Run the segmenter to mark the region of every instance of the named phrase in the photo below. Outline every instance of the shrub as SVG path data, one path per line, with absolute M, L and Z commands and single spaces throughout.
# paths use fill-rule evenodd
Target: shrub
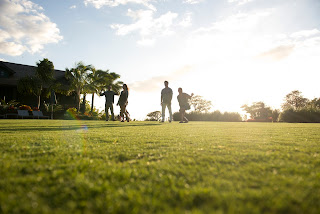
M 0 105 L 0 114 L 4 115 L 5 114 L 6 114 L 8 110 L 8 106 L 6 105 Z
M 224 112 L 223 116 L 222 114 L 222 119 L 219 121 L 234 122 L 238 122 L 242 121 L 242 119 L 239 113 L 235 112 Z
M 70 108 L 68 109 L 67 109 L 65 114 L 64 115 L 64 119 L 72 120 L 74 119 L 78 119 L 78 115 L 77 110 L 76 108 Z
M 21 110 L 25 110 L 32 111 L 32 108 L 30 106 L 26 105 L 23 105 L 18 108 Z
M 99 118 L 98 113 L 94 112 L 86 112 L 83 114 L 79 113 L 76 108 L 71 108 L 67 109 L 65 114 L 64 115 L 64 119 L 71 120 L 77 119 L 78 120 L 99 120 Z
M 206 113 L 201 113 L 193 111 L 189 113 L 186 113 L 186 117 L 191 121 L 217 121 L 234 122 L 238 122 L 242 121 L 242 119 L 239 113 L 235 112 L 227 112 L 221 113 L 220 111 L 216 110 L 217 111 Z M 180 120 L 180 114 L 179 112 L 175 112 L 173 115 L 173 120 L 178 121 Z
M 248 119 L 247 122 L 273 122 L 273 118 L 271 117 L 264 119 Z

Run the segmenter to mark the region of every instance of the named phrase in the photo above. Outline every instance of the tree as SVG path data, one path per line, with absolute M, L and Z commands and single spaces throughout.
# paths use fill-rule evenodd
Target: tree
M 76 95 L 76 104 L 78 112 L 80 109 L 80 96 L 83 92 L 84 96 L 83 103 L 85 103 L 85 96 L 88 90 L 87 86 L 89 81 L 88 75 L 89 75 L 88 71 L 93 69 L 93 66 L 89 65 L 86 65 L 82 62 L 77 62 L 75 68 L 70 69 L 66 68 L 66 72 L 65 76 L 70 82 L 70 86 L 69 91 L 75 91 Z
M 155 112 L 151 112 L 147 114 L 148 120 L 151 121 L 159 121 L 161 117 L 161 112 L 159 111 L 153 111 Z
M 36 63 L 37 65 L 36 71 L 36 75 L 41 81 L 42 85 L 46 85 L 45 84 L 50 86 L 54 80 L 54 67 L 53 63 L 46 58 L 43 59 L 43 60 Z
M 42 91 L 45 86 L 50 89 L 54 83 L 54 67 L 53 63 L 46 58 L 43 59 L 43 60 L 36 63 L 37 65 L 36 72 L 36 76 L 39 78 L 41 87 L 40 90 L 41 90 L 39 95 L 38 98 L 38 106 L 36 107 L 40 108 L 40 104 L 41 100 L 40 101 L 41 93 Z M 49 89 L 48 91 L 50 91 Z
M 282 112 L 280 116 L 280 121 L 288 122 L 301 123 L 320 123 L 320 109 L 312 108 L 304 107 L 306 108 L 300 108 L 296 110 L 295 110 L 292 108 L 287 109 Z
M 89 79 L 89 81 L 87 85 L 87 87 L 92 94 L 91 111 L 92 113 L 94 106 L 94 95 L 100 91 L 102 86 L 101 81 L 105 73 L 105 72 L 101 70 L 97 70 L 93 68 L 91 73 L 88 75 Z
M 314 98 L 314 99 L 310 101 L 308 105 L 312 108 L 320 109 L 320 98 Z
M 193 107 L 196 112 L 207 112 L 211 109 L 212 105 L 211 101 L 209 101 L 202 98 L 204 97 L 197 95 L 193 96 L 190 100 L 190 103 Z
M 120 78 L 120 75 L 114 72 L 112 72 L 108 74 L 108 79 L 106 79 L 106 86 L 111 85 L 112 90 L 115 92 L 120 93 L 121 88 L 122 88 L 123 83 L 122 81 L 118 81 L 116 80 Z
M 274 109 L 273 111 L 272 109 L 272 120 L 273 122 L 277 122 L 279 120 L 280 112 L 278 109 Z
M 33 95 L 37 97 L 38 97 L 38 107 L 37 105 L 38 109 L 40 105 L 39 102 L 42 90 L 40 80 L 38 77 L 34 76 L 25 76 L 27 77 L 20 78 L 18 81 L 17 88 L 18 92 L 24 95 Z
M 267 119 L 267 118 L 272 116 L 272 111 L 270 107 L 266 107 L 264 103 L 262 102 L 255 102 L 250 106 L 248 105 L 244 105 L 240 107 L 249 114 L 252 119 Z
M 23 94 L 28 95 L 34 95 L 38 97 L 38 100 L 37 107 L 40 108 L 41 99 L 41 95 L 43 91 L 44 88 L 49 88 L 49 89 L 53 86 L 54 82 L 54 67 L 53 63 L 46 58 L 43 59 L 43 60 L 36 63 L 37 67 L 35 72 L 35 76 L 28 76 L 21 78 L 18 82 L 18 91 Z
M 120 79 L 120 75 L 117 74 L 112 72 L 113 73 L 109 73 L 109 70 L 104 71 L 102 70 L 98 70 L 92 69 L 92 73 L 89 74 L 90 82 L 88 85 L 88 87 L 91 93 L 92 93 L 91 112 L 93 111 L 94 103 L 94 96 L 95 92 L 97 94 L 102 90 L 106 90 L 109 85 L 111 85 L 113 91 L 119 93 L 120 90 L 123 83 L 120 81 L 116 81 L 119 77 Z
M 319 123 L 320 121 L 320 98 L 315 98 L 312 100 L 303 97 L 300 91 L 296 90 L 288 94 L 285 98 L 285 102 L 282 106 L 283 110 L 280 116 L 280 121 L 289 122 L 301 122 L 308 123 L 310 122 L 315 123 L 315 122 Z
M 285 100 L 285 101 L 282 106 L 283 111 L 284 110 L 286 109 L 293 108 L 295 110 L 299 109 L 300 108 L 306 107 L 309 101 L 308 99 L 303 97 L 301 92 L 297 90 L 295 90 L 286 95 Z

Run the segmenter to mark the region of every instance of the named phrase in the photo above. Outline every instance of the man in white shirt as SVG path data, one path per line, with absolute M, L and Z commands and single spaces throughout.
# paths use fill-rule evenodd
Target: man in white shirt
M 172 89 L 168 87 L 168 81 L 164 81 L 165 88 L 161 90 L 161 96 L 162 114 L 162 122 L 166 121 L 165 120 L 165 110 L 167 106 L 169 113 L 170 116 L 169 121 L 170 123 L 172 120 L 172 115 L 171 102 L 173 93 Z

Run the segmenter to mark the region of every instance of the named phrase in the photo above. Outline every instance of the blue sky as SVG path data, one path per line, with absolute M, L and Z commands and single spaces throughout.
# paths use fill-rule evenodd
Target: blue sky
M 262 101 L 275 108 L 279 108 L 285 95 L 293 90 L 300 90 L 308 98 L 320 97 L 319 83 L 320 31 L 320 0 L 314 0 L 162 0 L 32 0 L 0 0 L 0 59 L 11 62 L 32 65 L 44 58 L 51 60 L 57 70 L 74 67 L 75 62 L 82 61 L 87 64 L 91 64 L 100 69 L 108 69 L 121 75 L 121 79 L 131 87 L 128 108 L 134 118 L 143 119 L 148 112 L 160 110 L 160 94 L 164 80 L 168 80 L 176 96 L 178 87 L 182 87 L 185 92 L 198 94 L 213 102 L 213 110 L 232 111 L 241 111 L 240 106 L 256 101 Z M 96 107 L 103 108 L 103 97 L 96 101 Z M 178 111 L 178 104 L 174 97 L 173 110 Z

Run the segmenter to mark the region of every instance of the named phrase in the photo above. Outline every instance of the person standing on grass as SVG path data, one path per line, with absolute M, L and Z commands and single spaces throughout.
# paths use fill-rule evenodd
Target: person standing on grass
M 160 122 L 164 122 L 165 118 L 165 112 L 167 106 L 169 113 L 169 122 L 173 121 L 172 120 L 172 115 L 171 102 L 173 93 L 172 89 L 168 87 L 168 81 L 164 81 L 165 88 L 161 90 L 161 97 L 162 115 L 162 121 Z
M 126 108 L 128 104 L 128 88 L 126 84 L 123 84 L 123 90 L 120 95 L 117 105 L 121 106 L 120 107 L 120 114 L 121 122 L 124 122 L 124 114 L 126 117 L 126 121 L 129 122 L 130 120 L 128 112 L 126 109 Z
M 185 111 L 190 109 L 189 98 L 190 100 L 193 95 L 193 93 L 192 92 L 191 97 L 189 94 L 183 93 L 182 88 L 178 88 L 178 91 L 179 95 L 177 97 L 179 104 L 180 108 L 179 112 L 180 111 L 181 118 L 180 123 L 188 123 L 188 120 L 185 116 Z
M 110 108 L 111 118 L 112 116 L 112 121 L 115 121 L 114 116 L 113 106 L 114 102 L 114 96 L 119 94 L 117 94 L 117 93 L 111 90 L 111 85 L 107 86 L 108 90 L 100 93 L 100 96 L 105 96 L 105 105 L 106 121 L 110 120 L 109 119 L 109 110 Z

